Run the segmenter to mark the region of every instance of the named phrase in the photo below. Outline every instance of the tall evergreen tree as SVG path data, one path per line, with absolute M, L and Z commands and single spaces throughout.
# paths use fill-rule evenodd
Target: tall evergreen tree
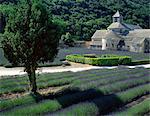
M 35 72 L 38 66 L 38 62 L 40 62 L 53 61 L 53 60 L 56 55 L 58 51 L 57 47 L 58 47 L 60 37 L 61 37 L 62 33 L 62 29 L 61 22 L 52 20 L 52 15 L 49 14 L 48 8 L 43 0 L 21 0 L 16 4 L 6 4 L 0 5 L 0 9 L 2 13 L 3 13 L 7 16 L 6 21 L 7 21 L 4 33 L 0 36 L 2 40 L 1 44 L 4 51 L 5 57 L 13 64 L 21 64 L 25 67 L 25 71 L 26 71 L 29 77 L 30 83 L 30 87 L 32 92 L 36 92 L 37 90 L 36 80 L 36 76 Z

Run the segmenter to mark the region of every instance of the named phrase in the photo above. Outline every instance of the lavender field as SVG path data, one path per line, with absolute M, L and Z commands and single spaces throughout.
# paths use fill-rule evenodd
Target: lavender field
M 149 69 L 141 68 L 130 69 L 121 67 L 116 69 L 106 69 L 92 70 L 73 73 L 74 72 L 65 72 L 49 74 L 42 74 L 37 77 L 37 82 L 39 90 L 50 88 L 66 87 L 60 91 L 53 93 L 43 94 L 39 93 L 35 95 L 33 94 L 27 94 L 19 97 L 13 98 L 5 98 L 4 95 L 8 96 L 12 94 L 26 93 L 28 90 L 28 81 L 26 76 L 16 76 L 13 78 L 10 76 L 5 79 L 0 80 L 1 85 L 0 86 L 0 95 L 1 99 L 0 104 L 0 115 L 3 116 L 19 116 L 17 115 L 25 116 L 30 115 L 34 116 L 39 115 L 70 116 L 86 116 L 109 115 L 107 114 L 116 115 L 134 115 L 132 116 L 140 115 L 140 116 L 144 115 L 148 115 L 150 112 L 149 104 L 150 102 L 150 86 Z
M 72 47 L 73 48 L 64 49 L 60 49 L 58 54 L 57 57 L 59 59 L 65 59 L 65 56 L 71 54 L 95 54 L 99 55 L 104 54 L 113 54 L 125 56 L 131 56 L 133 60 L 138 60 L 149 59 L 150 55 L 149 53 L 139 53 L 124 51 L 112 51 L 106 50 L 108 51 L 96 50 L 86 48 L 82 48 Z

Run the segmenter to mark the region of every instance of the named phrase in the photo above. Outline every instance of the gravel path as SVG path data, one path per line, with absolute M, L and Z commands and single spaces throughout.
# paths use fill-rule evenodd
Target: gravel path
M 53 67 L 44 67 L 37 69 L 36 73 L 48 73 L 63 72 L 68 72 L 66 71 L 76 72 L 88 70 L 95 69 L 111 69 L 118 68 L 118 66 L 100 66 L 102 67 L 97 66 L 93 66 L 81 64 L 72 64 L 71 66 L 67 66 L 65 67 L 61 66 Z M 21 75 L 27 74 L 26 73 L 25 71 L 24 73 L 24 68 L 22 67 L 12 68 L 8 68 L 0 67 L 0 77 L 5 76 Z M 124 66 L 122 67 L 131 68 L 141 67 L 146 68 L 150 68 L 150 64 L 148 64 L 146 65 L 129 66 Z

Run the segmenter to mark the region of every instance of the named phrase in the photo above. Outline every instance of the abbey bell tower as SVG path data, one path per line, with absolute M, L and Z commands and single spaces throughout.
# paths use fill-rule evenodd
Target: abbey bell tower
M 117 11 L 113 16 L 113 23 L 118 22 L 118 23 L 122 23 L 123 19 L 122 15 L 118 12 L 120 11 Z

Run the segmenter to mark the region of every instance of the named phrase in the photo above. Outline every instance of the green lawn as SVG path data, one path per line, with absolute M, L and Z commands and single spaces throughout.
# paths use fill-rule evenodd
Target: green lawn
M 145 95 L 148 95 L 150 91 L 150 80 L 149 73 L 150 69 L 138 68 L 134 69 L 122 68 L 116 69 L 105 69 L 84 71 L 75 73 L 71 72 L 65 72 L 49 74 L 42 74 L 37 77 L 37 84 L 40 89 L 44 88 L 53 87 L 60 87 L 64 85 L 68 85 L 68 87 L 54 94 L 45 95 L 37 94 L 38 95 L 29 94 L 18 98 L 12 99 L 1 99 L 0 104 L 0 115 L 9 115 L 13 116 L 19 115 L 23 116 L 24 115 L 42 115 L 46 114 L 51 115 L 65 115 L 70 116 L 74 115 L 91 116 L 98 115 L 102 114 L 105 115 L 117 110 L 117 109 L 122 107 L 127 104 L 133 102 L 131 101 L 136 100 Z M 22 92 L 28 91 L 28 80 L 27 76 L 16 76 L 15 78 L 7 77 L 7 79 L 0 79 L 0 95 L 11 93 Z M 143 102 L 121 112 L 115 114 L 124 114 L 124 112 L 131 114 L 131 109 L 136 109 L 139 111 L 134 113 L 134 115 L 138 114 L 142 115 L 149 112 L 150 110 L 148 105 L 144 106 L 142 105 L 144 101 Z M 142 109 L 138 110 L 141 105 Z

